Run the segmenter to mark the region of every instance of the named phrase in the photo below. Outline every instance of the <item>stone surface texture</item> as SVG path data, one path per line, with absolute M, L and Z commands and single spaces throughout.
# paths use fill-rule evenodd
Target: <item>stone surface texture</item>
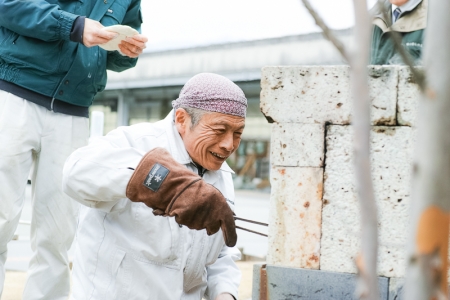
M 269 251 L 267 259 L 269 264 L 344 273 L 356 273 L 355 258 L 360 250 L 360 215 L 355 186 L 351 119 L 352 115 L 352 99 L 348 66 L 289 66 L 285 67 L 267 67 L 262 70 L 261 110 L 269 122 L 273 123 L 271 153 L 271 215 L 269 219 Z M 371 150 L 372 174 L 378 211 L 379 229 L 379 276 L 398 278 L 405 276 L 406 258 L 406 241 L 408 234 L 412 153 L 414 146 L 417 105 L 420 94 L 407 67 L 396 66 L 390 67 L 368 66 L 371 109 Z
M 280 266 L 267 265 L 266 269 L 267 275 L 267 299 L 275 299 L 279 300 L 296 299 L 325 300 L 323 299 L 344 300 L 358 299 L 355 296 L 357 276 L 353 274 L 340 273 L 293 268 L 279 267 Z M 255 264 L 254 269 L 252 300 L 260 300 L 260 271 L 261 265 L 257 266 Z M 378 284 L 380 292 L 380 299 L 384 300 L 388 299 L 389 282 L 389 278 L 383 277 L 378 278 Z
M 269 221 L 269 243 L 267 259 L 267 263 L 284 266 L 315 269 L 319 269 L 322 204 L 323 180 L 323 168 L 272 167 L 271 174 L 272 192 L 271 197 Z
M 404 297 L 403 287 L 405 282 L 405 278 L 399 278 L 393 277 L 389 279 L 389 299 L 392 300 L 405 300 Z
M 416 116 L 421 95 L 418 85 L 414 81 L 412 74 L 409 69 L 409 67 L 401 67 L 399 69 L 398 98 L 397 108 L 398 110 L 397 117 L 397 121 L 399 125 L 406 126 L 412 126 L 416 125 Z
M 370 66 L 368 69 L 369 79 L 369 89 L 371 104 L 371 121 L 372 125 L 396 125 L 396 109 L 397 95 L 398 73 L 397 69 L 393 67 Z
M 379 263 L 378 267 L 379 275 L 389 277 L 403 277 L 405 272 L 406 243 L 410 194 L 410 166 L 412 158 L 413 130 L 409 127 L 394 127 L 374 126 L 371 133 L 371 158 L 375 197 L 377 202 L 379 226 Z M 356 196 L 352 148 L 352 131 L 350 126 L 335 126 L 331 125 L 327 127 L 326 148 L 326 164 L 324 178 L 324 203 L 322 219 L 321 270 L 355 273 L 356 269 L 354 261 L 360 249 L 360 238 L 359 207 Z
M 261 268 L 265 265 L 261 264 L 254 264 L 253 267 L 252 289 L 252 300 L 259 300 L 260 296 L 261 274 Z
M 324 158 L 324 125 L 320 124 L 279 123 L 274 123 L 272 127 L 271 144 L 271 151 L 272 163 L 274 166 L 305 167 L 322 167 Z
M 351 107 L 352 101 L 348 66 L 339 66 L 327 67 L 316 66 L 312 67 L 269 67 L 263 68 L 261 82 L 261 110 L 268 120 L 280 123 L 313 123 L 322 124 L 326 123 L 346 125 L 351 123 L 352 108 Z M 395 125 L 396 119 L 396 101 L 397 95 L 398 73 L 396 67 L 386 67 L 372 66 L 368 69 L 369 77 L 368 81 L 372 105 L 371 110 L 371 122 L 375 125 Z

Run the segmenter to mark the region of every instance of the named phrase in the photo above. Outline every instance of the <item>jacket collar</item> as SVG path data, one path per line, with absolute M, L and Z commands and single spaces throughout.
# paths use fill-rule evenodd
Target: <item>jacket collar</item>
M 175 126 L 174 119 L 174 110 L 172 110 L 166 117 L 163 121 L 164 123 L 165 130 L 167 133 L 170 146 L 171 153 L 175 160 L 181 164 L 189 164 L 193 162 L 186 149 L 183 141 L 180 135 Z M 219 170 L 234 174 L 234 171 L 230 168 L 226 162 L 224 162 Z
M 419 3 L 415 9 L 401 17 L 396 23 L 392 24 L 392 7 L 389 0 L 385 0 L 383 5 L 383 9 L 379 9 L 379 7 L 377 4 L 372 8 L 370 12 L 373 17 L 373 24 L 377 26 L 384 32 L 396 31 L 399 32 L 410 32 L 425 29 L 427 24 L 427 14 L 428 0 L 423 0 Z M 386 12 L 388 18 L 387 21 L 384 17 L 383 11 Z
M 385 28 L 386 27 L 390 27 L 392 24 L 392 17 L 391 4 L 389 0 L 385 0 L 382 6 L 382 8 L 380 8 L 380 6 L 377 2 L 370 11 L 369 13 L 372 15 L 374 20 L 373 23 L 381 28 L 378 24 L 374 22 L 379 20 L 379 21 L 383 22 Z M 388 19 L 384 19 L 384 13 L 387 15 Z

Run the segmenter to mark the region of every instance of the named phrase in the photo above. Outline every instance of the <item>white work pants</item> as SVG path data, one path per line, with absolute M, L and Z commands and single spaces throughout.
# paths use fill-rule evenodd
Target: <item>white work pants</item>
M 24 202 L 25 189 L 31 169 L 32 199 L 31 245 L 33 253 L 29 266 L 27 279 L 23 296 L 23 300 L 38 299 L 67 299 L 70 291 L 70 272 L 67 252 L 72 244 L 77 223 L 78 204 L 62 192 L 62 171 L 65 160 L 74 150 L 87 144 L 89 123 L 88 118 L 71 116 L 52 112 L 40 106 L 0 90 L 0 297 L 3 290 L 5 271 L 4 267 L 7 256 L 7 244 L 12 238 L 17 227 Z

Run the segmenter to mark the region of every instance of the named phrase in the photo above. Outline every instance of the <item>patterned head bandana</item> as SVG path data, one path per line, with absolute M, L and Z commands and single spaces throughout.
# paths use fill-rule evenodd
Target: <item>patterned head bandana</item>
M 222 76 L 211 73 L 201 73 L 194 76 L 185 84 L 180 93 L 179 98 L 173 101 L 172 105 L 175 110 L 180 107 L 188 107 L 237 116 L 246 118 L 247 100 L 242 90 L 230 80 Z

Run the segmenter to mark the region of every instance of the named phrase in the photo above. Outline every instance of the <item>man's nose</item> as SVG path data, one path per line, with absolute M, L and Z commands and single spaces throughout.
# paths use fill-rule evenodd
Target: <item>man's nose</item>
M 234 146 L 233 135 L 231 132 L 231 134 L 227 134 L 220 142 L 220 147 L 228 152 L 232 152 L 234 150 Z

